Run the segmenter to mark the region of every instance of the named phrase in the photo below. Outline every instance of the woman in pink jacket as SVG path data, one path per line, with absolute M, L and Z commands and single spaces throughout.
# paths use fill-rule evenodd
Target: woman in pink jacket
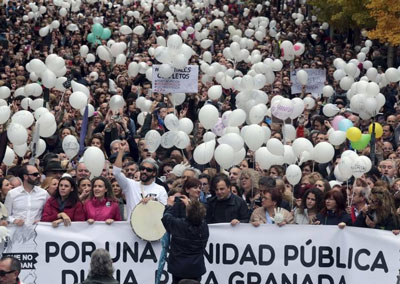
M 116 202 L 111 185 L 107 179 L 101 176 L 92 179 L 92 188 L 90 194 L 89 200 L 85 204 L 85 208 L 87 220 L 89 224 L 93 224 L 96 221 L 104 221 L 108 224 L 111 224 L 115 221 L 121 221 L 120 211 L 119 209 L 118 202 Z

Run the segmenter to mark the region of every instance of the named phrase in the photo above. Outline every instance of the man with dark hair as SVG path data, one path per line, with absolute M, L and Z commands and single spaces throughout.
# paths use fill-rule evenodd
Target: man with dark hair
M 158 166 L 155 160 L 150 158 L 142 161 L 139 168 L 140 172 L 140 182 L 127 178 L 122 171 L 123 164 L 122 160 L 124 152 L 123 145 L 121 145 L 113 167 L 113 173 L 126 198 L 128 216 L 130 217 L 131 212 L 140 201 L 147 202 L 151 199 L 155 199 L 164 204 L 164 206 L 167 202 L 167 193 L 164 187 L 155 182 L 157 176 Z
M 23 284 L 18 277 L 20 273 L 21 269 L 21 265 L 19 260 L 13 257 L 5 256 L 0 261 L 0 283 L 3 284 Z
M 40 187 L 39 188 L 41 175 L 37 168 L 31 165 L 27 165 L 22 168 L 20 177 L 24 184 L 13 189 L 8 192 L 5 201 L 5 205 L 8 211 L 9 215 L 8 221 L 18 226 L 22 226 L 25 224 L 33 224 L 40 221 L 44 206 L 49 196 L 48 192 Z
M 207 200 L 207 223 L 225 223 L 230 222 L 232 226 L 233 226 L 241 222 L 244 223 L 248 223 L 249 219 L 249 213 L 247 205 L 245 201 L 241 198 L 231 193 L 230 187 L 231 183 L 229 177 L 223 174 L 218 174 L 213 178 L 211 183 L 211 187 L 214 191 L 216 195 L 212 197 Z

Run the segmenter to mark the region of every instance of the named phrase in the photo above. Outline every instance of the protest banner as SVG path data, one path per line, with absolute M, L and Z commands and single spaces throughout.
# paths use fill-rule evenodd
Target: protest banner
M 342 230 L 335 226 L 288 225 L 281 227 L 274 225 L 262 225 L 256 228 L 249 224 L 240 224 L 234 227 L 228 224 L 210 225 L 210 238 L 206 248 L 206 260 L 207 272 L 202 279 L 202 283 L 209 284 L 214 283 L 242 284 L 246 283 L 259 284 L 352 284 L 356 283 L 371 284 L 383 283 L 388 284 L 395 284 L 400 266 L 399 254 L 400 246 L 399 237 L 388 231 L 348 227 Z M 146 284 L 154 283 L 157 264 L 161 249 L 160 242 L 145 242 L 136 237 L 127 222 L 116 222 L 110 226 L 100 222 L 90 226 L 83 221 L 67 227 L 61 226 L 55 229 L 48 222 L 31 227 L 11 227 L 11 236 L 2 253 L 13 255 L 21 259 L 23 270 L 20 279 L 26 284 L 38 284 L 49 283 L 66 284 L 79 283 L 87 277 L 91 252 L 98 248 L 104 248 L 109 250 L 115 266 L 115 277 L 123 284 L 133 283 Z M 161 278 L 161 283 L 171 283 L 171 277 L 165 270 Z
M 315 97 L 319 97 L 320 94 L 322 94 L 322 90 L 325 85 L 326 77 L 326 70 L 324 69 L 304 69 L 307 73 L 308 74 L 308 78 L 306 88 L 306 93 L 311 93 Z M 291 93 L 294 94 L 298 94 L 302 92 L 302 84 L 298 81 L 296 77 L 296 72 L 299 70 L 295 70 L 290 72 L 290 79 L 292 83 L 291 89 Z
M 152 70 L 152 91 L 164 94 L 173 93 L 198 93 L 198 65 L 189 65 L 182 69 L 174 68 L 174 73 L 168 78 L 162 78 L 159 74 L 159 69 L 160 65 L 153 65 Z

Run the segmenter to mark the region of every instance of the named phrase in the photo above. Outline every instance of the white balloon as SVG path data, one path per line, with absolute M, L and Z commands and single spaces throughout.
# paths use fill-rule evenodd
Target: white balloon
M 284 154 L 284 147 L 281 141 L 275 138 L 272 138 L 268 140 L 267 144 L 267 148 L 269 152 L 275 155 L 283 156 Z
M 235 109 L 230 115 L 229 117 L 228 126 L 232 126 L 237 127 L 241 125 L 245 122 L 246 118 L 246 114 L 244 110 L 240 109 Z
M 221 144 L 227 144 L 231 146 L 234 150 L 235 151 L 239 151 L 244 145 L 244 141 L 242 137 L 239 134 L 235 133 L 227 133 L 220 138 L 218 139 L 218 143 Z
M 13 145 L 13 149 L 16 154 L 20 157 L 24 157 L 28 149 L 28 147 L 26 143 L 19 145 Z
M 7 130 L 7 136 L 10 142 L 16 145 L 20 145 L 26 143 L 28 137 L 28 133 L 25 127 L 19 124 L 15 123 L 12 123 L 8 125 Z
M 175 140 L 175 144 L 174 144 L 177 148 L 181 149 L 185 149 L 186 147 L 190 145 L 190 139 L 188 135 L 185 132 L 181 131 L 177 131 L 176 137 Z
M 221 97 L 222 93 L 222 87 L 219 85 L 214 85 L 208 89 L 208 97 L 212 100 L 217 100 Z
M 315 104 L 315 102 L 314 98 L 310 97 L 309 95 L 308 97 L 306 97 L 303 99 L 305 108 L 308 109 L 310 109 L 314 108 Z
M 168 149 L 174 146 L 176 141 L 177 135 L 177 131 L 167 131 L 169 132 L 165 132 L 161 137 L 161 146 L 166 149 Z
M 287 165 L 295 164 L 297 160 L 297 159 L 293 151 L 292 146 L 288 145 L 284 145 L 284 153 L 283 157 L 284 163 L 289 164 Z
M 114 112 L 117 112 L 125 106 L 125 102 L 124 98 L 120 95 L 113 95 L 110 100 L 109 105 L 110 105 L 110 109 Z
M 25 110 L 21 110 L 17 112 L 12 116 L 11 121 L 12 123 L 16 123 L 21 125 L 25 127 L 25 128 L 29 128 L 33 123 L 34 122 L 34 118 L 31 112 Z
M 78 142 L 76 137 L 72 135 L 68 135 L 63 139 L 62 143 L 62 147 L 64 152 L 67 156 L 70 159 L 74 158 L 79 152 L 80 148 L 79 142 Z
M 252 124 L 247 127 L 243 138 L 250 150 L 255 151 L 264 143 L 264 133 L 261 127 L 262 126 L 260 126 L 256 124 Z
M 217 122 L 219 117 L 219 113 L 216 107 L 210 104 L 206 104 L 200 109 L 199 114 L 199 120 L 205 129 L 212 129 Z
M 174 106 L 176 106 L 180 105 L 184 102 L 186 98 L 186 94 L 184 93 L 173 93 L 171 97 L 171 101 Z
M 202 165 L 209 163 L 213 157 L 214 153 L 215 143 L 214 139 L 213 141 L 206 142 L 199 145 L 195 148 L 193 155 L 194 160 L 197 164 Z
M 159 68 L 159 75 L 163 78 L 168 78 L 174 73 L 174 69 L 171 65 L 167 64 L 162 64 Z
M 13 162 L 15 158 L 15 154 L 13 150 L 11 148 L 7 146 L 5 154 L 3 159 L 3 163 L 7 166 L 13 166 Z
M 325 87 L 324 85 L 322 92 L 324 97 L 330 97 L 334 94 L 334 90 L 332 86 L 328 85 L 326 85 Z
M 41 60 L 37 59 L 32 59 L 29 63 L 29 65 L 33 72 L 34 72 L 39 75 L 41 75 L 45 70 L 46 72 L 47 67 L 46 66 Z
M 51 70 L 47 69 L 47 70 L 43 72 L 41 76 L 42 78 L 42 83 L 45 87 L 49 89 L 54 87 L 56 82 L 56 76 Z
M 308 73 L 304 70 L 300 70 L 296 72 L 296 77 L 299 82 L 303 85 L 307 85 L 308 77 Z
M 146 146 L 149 152 L 153 153 L 157 150 L 161 143 L 161 136 L 159 132 L 155 130 L 151 130 L 147 132 L 145 136 Z
M 314 160 L 319 163 L 327 163 L 331 161 L 333 159 L 335 152 L 334 148 L 330 143 L 326 142 L 320 142 L 315 146 L 313 154 L 314 156 Z
M 290 164 L 286 170 L 285 176 L 289 183 L 294 186 L 295 185 L 299 183 L 302 177 L 302 173 L 301 168 L 297 165 L 292 164 L 291 166 Z
M 121 34 L 128 35 L 132 33 L 132 29 L 128 26 L 126 25 L 122 25 L 119 30 Z
M 103 151 L 99 148 L 98 147 L 90 146 L 85 151 L 83 157 L 84 163 L 93 176 L 100 176 L 103 170 L 105 162 L 105 159 Z
M 86 57 L 88 55 L 89 49 L 87 45 L 82 45 L 80 48 L 80 54 L 82 57 Z
M 31 98 L 24 98 L 23 100 L 22 98 L 21 104 L 22 108 L 26 110 L 28 110 L 28 109 L 32 103 L 33 102 Z
M 300 158 L 303 152 L 308 151 L 306 152 L 312 153 L 313 151 L 313 146 L 311 142 L 308 139 L 300 137 L 300 138 L 295 139 L 293 143 L 292 144 L 292 148 L 295 154 L 298 158 Z
M 4 106 L 0 106 L 0 124 L 2 124 L 6 123 L 10 116 L 11 112 L 11 111 L 8 105 L 2 105 Z
M 214 157 L 217 162 L 222 168 L 226 169 L 230 168 L 233 164 L 234 160 L 234 150 L 230 145 L 224 144 L 220 144 L 215 150 Z
M 292 141 L 296 139 L 297 133 L 296 135 L 296 130 L 293 125 L 289 124 L 285 124 L 282 129 L 283 136 L 286 142 L 287 141 Z
M 0 99 L 6 99 L 10 96 L 11 92 L 9 88 L 6 86 L 1 86 L 0 89 Z
M 46 143 L 43 139 L 39 139 L 37 145 L 35 157 L 37 158 L 39 157 L 45 152 L 46 148 Z
M 179 129 L 179 121 L 177 117 L 173 114 L 169 114 L 165 117 L 164 122 L 164 123 L 168 130 L 174 131 Z
M 294 109 L 293 103 L 290 99 L 284 98 L 282 98 L 282 99 L 273 104 L 271 104 L 271 113 L 276 117 L 282 120 L 284 120 L 288 118 L 293 113 Z
M 304 101 L 300 98 L 297 97 L 292 99 L 293 106 L 294 108 L 292 114 L 290 116 L 291 119 L 294 119 L 301 115 L 303 113 L 305 106 L 305 105 Z
M 193 126 L 193 122 L 190 119 L 185 117 L 179 120 L 179 130 L 183 131 L 184 132 L 189 135 L 193 130 L 194 124 Z
M 85 107 L 88 103 L 88 99 L 85 93 L 78 91 L 74 92 L 73 92 L 69 98 L 69 102 L 72 107 L 79 110 Z
M 346 132 L 338 130 L 336 130 L 331 133 L 331 135 L 330 133 L 328 139 L 331 144 L 335 146 L 339 146 L 340 145 L 346 141 Z
M 336 105 L 332 104 L 326 104 L 323 108 L 323 114 L 328 117 L 332 117 L 339 113 L 340 110 Z
M 137 35 L 143 35 L 145 31 L 145 29 L 142 25 L 138 25 L 140 26 L 136 26 L 133 30 L 133 33 Z

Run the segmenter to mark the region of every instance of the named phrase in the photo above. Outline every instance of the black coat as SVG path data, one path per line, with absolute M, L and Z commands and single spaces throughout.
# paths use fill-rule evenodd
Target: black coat
M 249 223 L 249 211 L 246 202 L 241 198 L 233 194 L 231 194 L 227 199 L 223 200 L 218 200 L 216 196 L 210 197 L 207 201 L 207 215 L 206 219 L 208 224 L 217 223 L 230 223 L 233 219 L 237 219 L 242 223 Z
M 376 223 L 375 229 L 390 230 L 396 230 L 400 229 L 399 219 L 395 216 L 391 215 L 390 216 L 381 222 L 377 224 Z M 360 227 L 369 228 L 366 223 L 366 216 L 364 213 L 360 213 L 357 217 L 356 221 L 354 222 L 354 226 Z
M 118 284 L 121 282 L 119 282 L 112 277 L 100 276 L 92 276 L 90 275 L 86 278 L 87 279 L 80 284 Z
M 346 223 L 346 225 L 351 226 L 352 224 L 351 216 L 345 212 L 344 212 L 339 216 L 328 210 L 326 215 L 322 214 L 321 213 L 317 214 L 317 220 L 321 222 L 319 223 L 322 225 L 337 225 L 342 222 Z
M 171 235 L 171 240 L 168 261 L 168 272 L 177 277 L 182 278 L 194 278 L 201 277 L 206 271 L 204 260 L 204 252 L 209 236 L 209 231 L 208 226 L 204 221 L 198 226 L 191 224 L 186 218 L 178 217 L 181 213 L 179 208 L 175 205 L 171 207 L 167 206 L 162 221 L 165 228 Z

